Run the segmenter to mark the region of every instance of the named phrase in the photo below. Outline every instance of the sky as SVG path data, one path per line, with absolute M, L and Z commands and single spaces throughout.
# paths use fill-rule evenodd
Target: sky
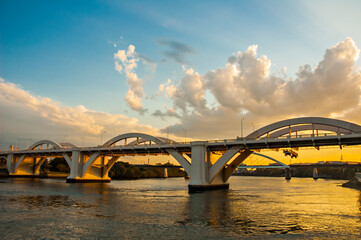
M 274 122 L 294 117 L 308 116 L 331 117 L 361 124 L 361 64 L 360 57 L 361 33 L 359 29 L 361 5 L 360 1 L 189 1 L 37 1 L 0 0 L 0 149 L 7 149 L 11 143 L 22 149 L 39 140 L 48 139 L 58 142 L 71 142 L 81 146 L 94 146 L 120 134 L 130 132 L 142 132 L 157 136 L 169 137 L 178 140 L 201 140 L 233 138 L 240 136 L 242 118 L 245 136 L 253 130 Z M 341 153 L 327 155 L 338 159 Z M 353 153 L 349 159 L 353 160 L 358 153 Z

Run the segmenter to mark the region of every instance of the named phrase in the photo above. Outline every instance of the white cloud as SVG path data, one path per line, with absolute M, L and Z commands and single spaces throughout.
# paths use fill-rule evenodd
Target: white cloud
M 127 94 L 125 98 L 125 99 L 129 105 L 130 106 L 131 106 L 133 110 L 140 111 L 143 109 L 143 104 L 142 106 L 141 100 L 135 93 L 135 92 L 130 89 L 129 89 Z
M 257 45 L 252 45 L 244 52 L 238 52 L 230 57 L 225 67 L 210 71 L 203 75 L 200 75 L 192 69 L 186 70 L 185 75 L 179 84 L 171 85 L 164 90 L 172 98 L 174 110 L 180 113 L 180 123 L 173 126 L 172 129 L 189 129 L 189 134 L 194 133 L 194 137 L 210 137 L 225 136 L 234 137 L 240 134 L 240 118 L 241 112 L 248 123 L 244 128 L 251 129 L 250 121 L 259 126 L 286 118 L 300 116 L 332 116 L 349 117 L 354 113 L 360 117 L 361 76 L 360 69 L 355 68 L 355 62 L 359 59 L 360 51 L 351 38 L 347 39 L 326 50 L 324 57 L 314 69 L 309 65 L 301 66 L 294 79 L 288 77 L 284 74 L 280 77 L 270 73 L 271 67 L 271 61 L 265 56 L 257 57 Z M 212 110 L 208 108 L 206 100 L 207 91 L 216 98 L 217 104 Z
M 127 78 L 127 82 L 129 86 L 129 89 L 125 99 L 129 107 L 136 111 L 143 113 L 146 111 L 143 107 L 142 99 L 145 95 L 143 89 L 143 80 L 139 79 L 137 75 L 134 71 L 137 67 L 137 62 L 140 60 L 134 56 L 136 56 L 135 51 L 135 45 L 129 45 L 127 51 L 123 50 L 118 50 L 118 52 L 114 54 L 115 64 L 115 68 L 120 74 L 124 70 Z
M 131 118 L 121 114 L 112 114 L 101 112 L 96 112 L 88 109 L 81 105 L 74 107 L 65 106 L 48 98 L 34 96 L 13 83 L 7 82 L 0 78 L 0 108 L 1 142 L 0 144 L 2 148 L 15 143 L 22 144 L 22 147 L 29 143 L 31 137 L 30 143 L 43 139 L 53 140 L 59 142 L 63 141 L 67 134 L 66 140 L 81 145 L 84 137 L 86 145 L 96 145 L 100 143 L 100 134 L 105 131 L 103 140 L 107 140 L 114 136 L 128 132 L 142 132 L 154 135 L 158 135 L 158 130 L 148 125 L 140 124 L 136 118 Z
M 115 69 L 120 73 L 122 73 L 122 69 L 123 69 L 122 65 L 118 63 L 120 62 L 116 61 L 115 62 Z
M 205 89 L 205 85 L 203 77 L 201 76 L 191 68 L 186 71 L 184 78 L 183 77 L 179 86 L 174 85 L 169 85 L 166 89 L 166 93 L 172 98 L 175 108 L 182 110 L 184 115 L 188 115 L 188 110 L 195 111 L 201 111 L 206 108 Z
M 127 58 L 127 56 L 125 52 L 125 50 L 118 50 L 118 52 L 114 54 L 114 58 L 119 60 L 123 63 L 126 62 Z
M 226 138 L 240 135 L 241 114 L 245 119 L 243 123 L 245 135 L 252 130 L 251 121 L 257 128 L 282 119 L 301 116 L 313 116 L 336 117 L 361 123 L 361 113 L 361 89 L 361 70 L 354 66 L 360 55 L 360 51 L 351 38 L 347 39 L 326 50 L 322 60 L 314 67 L 306 65 L 300 67 L 295 78 L 291 78 L 284 74 L 278 76 L 271 71 L 271 60 L 264 56 L 257 56 L 257 45 L 252 45 L 243 52 L 238 52 L 230 56 L 224 67 L 209 71 L 204 74 L 200 74 L 192 68 L 184 69 L 184 75 L 178 83 L 169 79 L 158 87 L 159 93 L 164 93 L 165 98 L 171 98 L 171 106 L 164 106 L 162 110 L 153 111 L 153 116 L 164 118 L 171 117 L 179 121 L 171 127 L 173 133 L 182 137 L 185 129 L 188 137 L 195 139 Z M 68 107 L 55 102 L 48 98 L 35 97 L 13 84 L 0 80 L 0 124 L 3 128 L 2 138 L 19 136 L 43 138 L 54 137 L 62 138 L 66 134 L 80 136 L 86 135 L 96 145 L 99 141 L 99 136 L 102 131 L 110 132 L 117 131 L 114 135 L 132 131 L 138 131 L 157 135 L 158 130 L 150 126 L 139 124 L 137 119 L 118 114 L 111 114 L 91 111 L 82 106 Z M 132 109 L 144 113 L 142 101 L 145 97 L 142 81 L 135 72 L 138 61 L 134 46 L 130 45 L 127 50 L 120 50 L 114 54 L 116 70 L 126 75 L 129 88 L 125 100 Z M 217 102 L 212 108 L 208 107 L 207 102 Z

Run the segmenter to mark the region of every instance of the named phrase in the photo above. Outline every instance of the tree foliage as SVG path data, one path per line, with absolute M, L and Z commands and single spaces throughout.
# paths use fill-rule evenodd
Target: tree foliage
M 146 167 L 139 168 L 128 163 L 124 162 L 118 162 L 114 164 L 114 166 L 110 169 L 109 173 L 109 177 L 113 179 L 128 179 L 151 178 L 160 178 L 164 177 L 164 168 L 160 168 Z M 185 176 L 185 172 L 179 169 L 175 168 L 167 168 L 168 172 L 168 177 L 183 177 Z M 164 167 L 171 166 L 171 164 L 165 164 Z

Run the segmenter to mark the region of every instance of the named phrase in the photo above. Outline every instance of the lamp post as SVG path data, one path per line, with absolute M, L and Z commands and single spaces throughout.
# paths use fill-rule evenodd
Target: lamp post
M 243 139 L 243 123 L 244 117 L 241 117 L 241 136 Z
M 102 131 L 101 134 L 101 140 L 100 145 L 102 145 L 103 135 L 105 132 L 106 134 L 106 131 Z
M 170 127 L 168 125 L 167 130 L 167 141 L 169 141 L 169 132 L 170 128 L 169 130 Z
M 254 127 L 255 129 L 254 124 L 252 121 L 251 123 L 253 131 L 251 132 L 254 132 Z
M 186 142 L 186 129 L 181 129 L 184 131 L 185 137 L 185 144 Z

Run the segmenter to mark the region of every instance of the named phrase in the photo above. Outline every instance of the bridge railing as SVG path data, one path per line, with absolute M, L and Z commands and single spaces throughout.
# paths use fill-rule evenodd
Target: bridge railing
M 321 137 L 335 136 L 342 135 L 346 135 L 346 134 L 330 133 L 318 133 L 313 134 L 299 134 L 285 135 L 277 137 L 267 137 L 267 136 L 256 139 L 252 139 L 253 140 L 270 139 L 270 140 L 275 139 L 295 139 L 304 138 Z M 251 139 L 243 138 L 238 138 L 238 140 L 243 140 L 243 139 L 247 140 L 251 140 Z M 347 135 L 351 135 L 349 134 L 347 134 Z
M 237 140 L 238 139 L 217 139 L 215 140 L 208 140 L 208 143 L 222 143 L 233 142 Z
M 315 133 L 317 134 L 304 134 L 296 135 L 294 134 L 290 135 L 286 135 L 275 138 L 271 138 L 274 139 L 281 139 L 298 138 L 304 138 L 321 137 L 333 136 L 337 136 L 340 134 L 334 133 L 317 133 L 319 134 Z
M 238 138 L 234 139 L 219 139 L 209 140 L 206 142 L 211 143 L 228 143 L 237 141 L 258 140 L 265 140 L 269 139 L 270 140 L 275 139 L 273 140 L 280 139 L 294 139 L 318 137 L 338 136 L 338 135 L 342 136 L 346 135 L 346 134 L 330 133 L 316 133 L 314 134 L 302 134 L 296 135 L 294 134 L 290 135 L 286 135 L 274 138 L 270 138 L 264 137 L 257 139 Z M 137 145 L 119 145 L 104 147 L 104 148 L 116 149 L 128 147 L 143 147 L 160 146 L 154 143 L 151 144 L 147 143 L 141 143 Z M 48 150 L 68 150 L 73 149 L 67 146 L 66 147 L 58 149 L 52 148 L 43 148 L 41 149 L 37 148 L 33 150 L 30 151 L 35 152 L 40 152 Z M 165 145 L 172 145 L 176 146 L 176 145 L 180 146 L 189 144 L 192 142 L 174 142 L 172 141 L 168 143 L 165 143 Z M 101 146 L 87 147 L 78 147 L 78 149 L 84 149 L 95 150 L 103 147 L 100 145 Z M 8 152 L 14 152 L 27 151 L 27 149 L 12 149 L 14 150 L 4 151 L 0 151 L 1 152 L 3 153 Z M 352 135 L 352 132 L 351 134 L 347 134 L 347 135 Z

